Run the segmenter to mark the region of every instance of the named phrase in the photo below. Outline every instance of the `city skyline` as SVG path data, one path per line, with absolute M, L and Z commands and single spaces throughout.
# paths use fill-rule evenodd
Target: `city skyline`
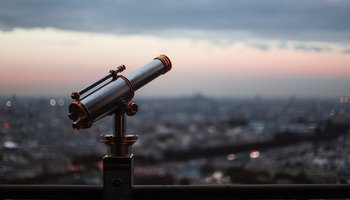
M 137 92 L 144 97 L 161 96 L 170 97 L 192 95 L 197 93 L 212 97 L 251 97 L 257 95 L 265 97 L 284 97 L 288 96 L 315 97 L 350 96 L 350 23 L 350 0 L 296 1 L 223 1 L 219 3 L 208 1 L 187 2 L 183 1 L 169 2 L 151 1 L 147 2 L 125 1 L 87 2 L 78 0 L 73 2 L 18 1 L 1 1 L 0 16 L 0 95 L 38 96 L 65 96 L 86 86 L 108 73 L 109 69 L 124 63 L 127 67 L 126 75 L 161 54 L 166 54 L 173 62 L 173 69 Z

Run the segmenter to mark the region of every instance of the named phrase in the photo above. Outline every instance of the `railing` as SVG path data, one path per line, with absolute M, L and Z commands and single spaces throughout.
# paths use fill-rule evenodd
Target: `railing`
M 208 199 L 212 200 L 217 199 L 350 199 L 350 185 L 316 184 L 307 184 L 297 185 L 285 184 L 283 185 L 238 185 L 204 186 L 151 186 L 137 185 L 133 187 L 133 196 L 135 200 L 148 199 L 152 199 L 156 200 L 161 199 L 173 200 L 198 199 L 204 200 Z M 103 199 L 103 186 L 69 185 L 0 185 L 0 199 Z

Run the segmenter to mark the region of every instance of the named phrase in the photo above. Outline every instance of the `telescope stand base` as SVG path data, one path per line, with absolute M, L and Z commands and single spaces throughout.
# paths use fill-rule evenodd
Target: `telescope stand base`
M 132 200 L 132 196 L 133 174 L 133 155 L 127 157 L 117 157 L 105 156 L 103 159 L 103 182 L 104 200 Z

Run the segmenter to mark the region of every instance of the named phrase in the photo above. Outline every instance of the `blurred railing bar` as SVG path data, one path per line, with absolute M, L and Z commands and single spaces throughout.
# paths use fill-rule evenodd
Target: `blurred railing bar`
M 182 200 L 187 199 L 242 199 L 335 199 L 346 198 L 350 199 L 350 184 L 345 184 L 283 184 L 279 185 L 232 185 L 204 186 L 200 185 L 196 186 L 188 186 L 156 185 L 151 186 L 145 185 L 138 185 L 134 186 L 133 191 L 135 200 L 152 199 Z M 0 185 L 0 199 L 103 199 L 103 187 L 98 185 L 94 186 L 88 185 Z

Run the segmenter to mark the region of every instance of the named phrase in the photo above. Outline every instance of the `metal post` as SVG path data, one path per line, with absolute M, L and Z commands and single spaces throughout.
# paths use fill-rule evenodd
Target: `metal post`
M 126 152 L 124 141 L 125 141 L 125 137 L 126 123 L 125 114 L 122 113 L 118 111 L 114 113 L 114 139 L 113 144 L 110 145 L 110 152 L 111 156 L 118 157 L 126 157 L 129 153 L 130 152 Z
M 103 169 L 103 182 L 104 200 L 132 200 L 133 171 L 133 157 L 132 155 L 128 157 L 120 157 L 104 156 L 103 161 L 104 166 Z
M 106 143 L 110 146 L 110 150 L 109 155 L 106 155 L 103 159 L 103 183 L 104 199 L 107 200 L 117 199 L 120 200 L 132 200 L 133 172 L 133 156 L 131 152 L 131 145 L 137 140 L 130 142 L 131 136 L 126 136 L 125 133 L 125 114 L 116 110 L 114 118 L 115 128 L 113 136 L 105 136 L 104 141 Z

